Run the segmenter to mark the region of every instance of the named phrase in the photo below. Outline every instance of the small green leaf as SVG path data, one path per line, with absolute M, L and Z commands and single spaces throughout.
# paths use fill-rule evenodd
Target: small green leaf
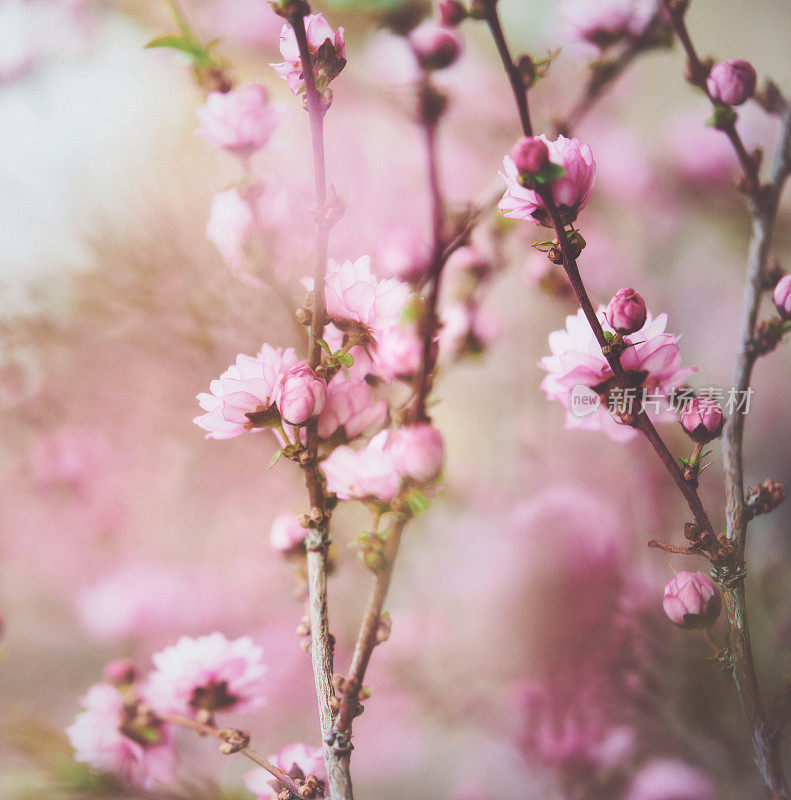
M 410 494 L 408 498 L 408 504 L 411 511 L 415 514 L 419 514 L 427 510 L 430 506 L 430 501 L 424 492 L 418 490 Z
M 339 351 L 336 355 L 338 362 L 347 367 L 351 367 L 354 363 L 354 359 L 351 353 Z
M 268 469 L 272 469 L 278 461 L 283 453 L 283 449 L 278 449 L 270 462 Z
M 325 350 L 328 354 L 332 355 L 331 349 L 328 343 L 323 338 L 319 338 L 317 342 L 321 348 Z
M 607 341 L 611 341 L 615 338 L 615 334 L 609 331 L 604 331 L 604 336 Z

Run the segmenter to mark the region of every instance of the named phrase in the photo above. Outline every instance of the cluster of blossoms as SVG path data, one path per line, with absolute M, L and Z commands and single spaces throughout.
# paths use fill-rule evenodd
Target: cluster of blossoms
M 551 333 L 549 339 L 551 354 L 540 360 L 539 365 L 548 372 L 541 385 L 548 398 L 559 402 L 567 409 L 566 427 L 602 431 L 615 441 L 627 441 L 637 434 L 631 426 L 625 425 L 610 412 L 610 394 L 618 389 L 611 367 L 604 355 L 583 312 L 566 317 L 566 328 Z M 676 336 L 665 332 L 667 318 L 664 313 L 654 317 L 646 311 L 645 323 L 622 340 L 628 345 L 621 355 L 621 363 L 635 389 L 645 389 L 666 400 L 696 368 L 681 366 L 681 357 Z M 581 389 L 598 396 L 602 402 L 586 408 L 586 413 L 575 412 L 574 399 L 579 396 Z M 608 321 L 604 308 L 600 308 L 597 315 L 606 332 L 617 333 Z M 669 422 L 676 418 L 668 408 L 656 415 L 656 421 Z
M 265 702 L 269 686 L 262 648 L 246 636 L 230 642 L 221 632 L 197 638 L 182 637 L 176 644 L 152 656 L 155 669 L 143 680 L 139 680 L 134 664 L 126 660 L 113 662 L 106 668 L 103 682 L 92 686 L 83 700 L 84 709 L 66 732 L 76 752 L 76 758 L 100 772 L 116 774 L 134 785 L 148 789 L 173 782 L 176 764 L 176 741 L 173 724 L 166 719 L 171 713 L 211 721 L 215 712 L 242 711 L 257 708 Z
M 569 139 L 562 135 L 553 141 L 542 135 L 532 138 L 526 137 L 518 142 L 511 154 L 504 156 L 504 170 L 501 174 L 507 185 L 506 191 L 498 206 L 507 218 L 528 220 L 551 227 L 550 216 L 538 189 L 541 185 L 546 186 L 564 223 L 574 222 L 579 211 L 585 207 L 591 194 L 595 176 L 595 164 L 590 147 L 575 138 Z

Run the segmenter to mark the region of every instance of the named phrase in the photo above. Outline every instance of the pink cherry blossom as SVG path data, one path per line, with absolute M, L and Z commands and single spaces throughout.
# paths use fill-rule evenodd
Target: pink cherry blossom
M 272 764 L 286 772 L 292 777 L 302 779 L 314 774 L 320 781 L 326 781 L 326 768 L 321 748 L 316 748 L 300 743 L 293 743 L 284 747 L 277 754 L 271 755 L 267 758 Z M 243 776 L 244 782 L 248 789 L 256 795 L 256 800 L 273 800 L 282 788 L 281 784 L 267 771 L 260 767 L 247 771 Z
M 604 356 L 581 309 L 575 314 L 566 318 L 566 328 L 549 334 L 550 355 L 540 360 L 539 365 L 548 372 L 541 385 L 549 399 L 557 400 L 567 409 L 566 427 L 602 431 L 615 441 L 626 441 L 637 434 L 632 427 L 618 423 L 609 410 L 610 392 L 616 388 L 611 369 Z M 667 315 L 661 314 L 654 319 L 649 312 L 645 326 L 623 340 L 633 345 L 623 351 L 621 361 L 626 371 L 635 381 L 635 404 L 641 401 L 640 391 L 645 388 L 650 394 L 651 403 L 646 410 L 653 411 L 654 400 L 666 400 L 672 390 L 678 388 L 696 368 L 692 367 L 682 368 L 678 337 L 666 333 Z M 571 402 L 581 391 L 594 400 L 597 395 L 602 400 L 597 404 L 588 404 L 582 409 Z M 668 407 L 652 417 L 658 422 L 672 422 L 676 417 Z M 604 309 L 600 307 L 598 315 L 604 329 L 614 333 L 606 321 Z
M 342 263 L 330 259 L 326 276 L 325 295 L 328 315 L 336 320 L 349 320 L 361 323 L 373 331 L 382 330 L 398 323 L 399 318 L 408 300 L 410 292 L 408 284 L 395 279 L 380 280 L 373 274 L 369 256 L 362 256 L 353 262 L 348 260 Z
M 320 465 L 327 479 L 327 489 L 342 499 L 373 499 L 388 502 L 394 498 L 401 486 L 401 476 L 393 463 L 391 452 L 388 447 L 390 431 L 384 430 L 371 439 L 367 446 L 357 452 L 348 446 L 340 446 Z
M 327 403 L 318 420 L 318 432 L 321 439 L 328 439 L 341 427 L 347 439 L 356 438 L 369 427 L 382 425 L 386 416 L 386 403 L 382 401 L 373 403 L 370 386 L 361 378 L 338 372 L 330 382 L 327 388 Z
M 146 688 L 148 696 L 154 708 L 163 712 L 190 714 L 202 709 L 213 711 L 245 711 L 257 708 L 264 704 L 269 686 L 267 667 L 263 659 L 263 649 L 246 636 L 230 641 L 220 632 L 196 638 L 182 636 L 176 643 L 153 655 L 152 659 L 155 669 L 149 676 Z
M 214 146 L 225 149 L 234 154 L 243 158 L 248 158 L 267 143 L 278 124 L 278 114 L 268 101 L 268 92 L 263 86 L 256 84 L 249 84 L 225 93 L 213 91 L 208 97 L 205 104 L 198 109 L 197 113 L 200 124 L 196 133 L 210 141 Z
M 210 384 L 210 392 L 197 395 L 200 406 L 206 413 L 195 418 L 193 422 L 208 432 L 206 438 L 225 439 L 237 436 L 255 427 L 246 415 L 268 409 L 274 401 L 273 395 L 279 376 L 298 361 L 294 348 L 273 348 L 265 343 L 257 356 L 252 357 L 241 354 L 237 356 L 236 363 Z
M 721 601 L 719 593 L 711 578 L 699 571 L 695 572 L 681 571 L 664 587 L 663 607 L 666 614 L 673 623 L 683 628 L 706 628 L 711 626 L 720 613 Z
M 273 397 L 284 420 L 291 425 L 300 425 L 305 423 L 323 410 L 327 399 L 327 384 L 325 379 L 316 375 L 307 363 L 300 360 L 281 373 L 275 386 Z
M 658 759 L 649 762 L 642 767 L 633 780 L 624 800 L 715 800 L 716 792 L 711 778 L 701 770 L 679 761 L 673 760 Z
M 576 220 L 577 213 L 586 206 L 592 190 L 595 176 L 595 164 L 590 147 L 575 138 L 569 139 L 561 135 L 552 142 L 543 134 L 536 138 L 546 143 L 549 153 L 549 161 L 565 170 L 565 174 L 551 184 L 552 199 L 565 222 Z M 551 225 L 548 214 L 539 195 L 533 190 L 524 187 L 520 181 L 520 173 L 510 154 L 504 157 L 504 172 L 500 173 L 508 186 L 498 206 L 506 217 L 516 219 L 529 219 L 539 224 Z
M 394 466 L 404 476 L 421 483 L 430 483 L 438 478 L 444 462 L 444 444 L 441 432 L 429 424 L 418 424 L 399 429 L 393 435 L 390 447 Z
M 681 413 L 680 420 L 683 428 L 694 441 L 705 444 L 717 437 L 721 433 L 724 423 L 724 415 L 718 403 L 711 397 L 693 397 L 685 406 Z
M 88 764 L 100 772 L 117 775 L 132 784 L 148 790 L 171 783 L 175 775 L 176 756 L 173 734 L 170 725 L 161 723 L 148 727 L 148 737 L 132 738 L 120 732 L 119 728 L 128 720 L 125 710 L 125 699 L 115 687 L 102 682 L 91 687 L 82 702 L 86 710 L 79 714 L 66 732 L 75 752 L 75 760 Z
M 617 291 L 608 304 L 605 312 L 608 323 L 614 330 L 623 334 L 631 334 L 643 327 L 646 321 L 646 305 L 642 297 L 633 289 L 626 287 Z
M 643 33 L 647 26 L 658 10 L 657 0 L 565 0 L 563 7 L 563 16 L 570 34 L 572 38 L 602 47 L 606 47 L 626 38 L 636 37 Z
M 314 58 L 314 74 L 317 79 L 317 88 L 322 93 L 329 82 L 340 73 L 346 62 L 344 34 L 346 30 L 340 26 L 336 32 L 322 14 L 305 15 L 304 20 L 310 53 Z M 286 80 L 291 91 L 296 95 L 302 90 L 304 81 L 298 43 L 293 28 L 287 22 L 281 29 L 279 45 L 284 62 L 270 64 L 282 79 Z M 331 48 L 322 48 L 326 41 L 330 42 Z M 319 79 L 319 73 L 323 73 L 323 81 Z
M 439 350 L 445 357 L 454 358 L 470 354 L 477 354 L 493 343 L 500 334 L 501 328 L 498 318 L 487 309 L 474 303 L 470 304 L 454 303 L 442 309 L 441 315 L 442 327 L 439 334 Z
M 304 542 L 307 530 L 299 522 L 295 514 L 284 513 L 275 518 L 270 530 L 270 544 L 274 550 L 284 554 L 300 549 Z

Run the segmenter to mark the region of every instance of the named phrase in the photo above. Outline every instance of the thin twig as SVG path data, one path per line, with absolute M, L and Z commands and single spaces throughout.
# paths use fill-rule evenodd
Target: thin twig
M 212 736 L 224 742 L 233 744 L 235 740 L 241 743 L 249 739 L 247 735 L 236 729 L 220 729 L 214 726 L 203 723 L 193 718 L 175 714 L 158 714 L 159 718 L 167 722 L 192 730 L 202 736 Z M 245 744 L 240 744 L 230 752 L 238 752 L 266 770 L 285 786 L 289 789 L 294 798 L 299 798 L 300 785 L 286 772 L 273 764 L 254 749 Z
M 315 539 L 307 552 L 311 655 L 324 747 L 324 756 L 327 769 L 329 795 L 334 800 L 354 800 L 349 767 L 349 753 L 334 747 L 332 702 L 333 647 L 329 627 L 327 604 L 327 553 L 329 542 L 329 517 L 325 494 L 317 462 L 318 440 L 317 421 L 313 420 L 306 428 L 306 450 L 303 468 L 311 506 L 310 516 L 315 522 Z M 327 191 L 323 129 L 325 108 L 315 84 L 312 62 L 303 15 L 298 13 L 292 23 L 299 49 L 311 130 L 316 200 L 315 214 L 317 223 L 313 299 L 308 351 L 310 367 L 315 369 L 321 361 L 321 348 L 319 342 L 323 335 L 326 314 L 324 289 L 329 235 L 331 223 L 327 215 Z

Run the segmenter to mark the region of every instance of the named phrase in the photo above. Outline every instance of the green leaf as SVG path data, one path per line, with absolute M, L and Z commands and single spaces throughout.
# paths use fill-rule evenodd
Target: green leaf
M 283 449 L 277 450 L 269 464 L 268 469 L 272 469 L 278 461 L 283 453 Z
M 338 362 L 347 367 L 351 367 L 354 363 L 354 359 L 351 353 L 339 351 L 336 355 Z
M 333 355 L 331 349 L 328 343 L 323 338 L 319 338 L 317 342 L 321 348 L 325 350 L 329 355 Z
M 164 35 L 155 38 L 145 45 L 145 49 L 160 48 L 167 48 L 176 50 L 184 53 L 190 57 L 197 66 L 208 67 L 213 63 L 210 55 L 207 50 L 197 42 L 186 37 L 179 37 L 171 35 Z
M 430 501 L 424 492 L 418 490 L 410 494 L 408 498 L 408 504 L 411 511 L 415 514 L 419 514 L 427 510 L 430 506 Z

